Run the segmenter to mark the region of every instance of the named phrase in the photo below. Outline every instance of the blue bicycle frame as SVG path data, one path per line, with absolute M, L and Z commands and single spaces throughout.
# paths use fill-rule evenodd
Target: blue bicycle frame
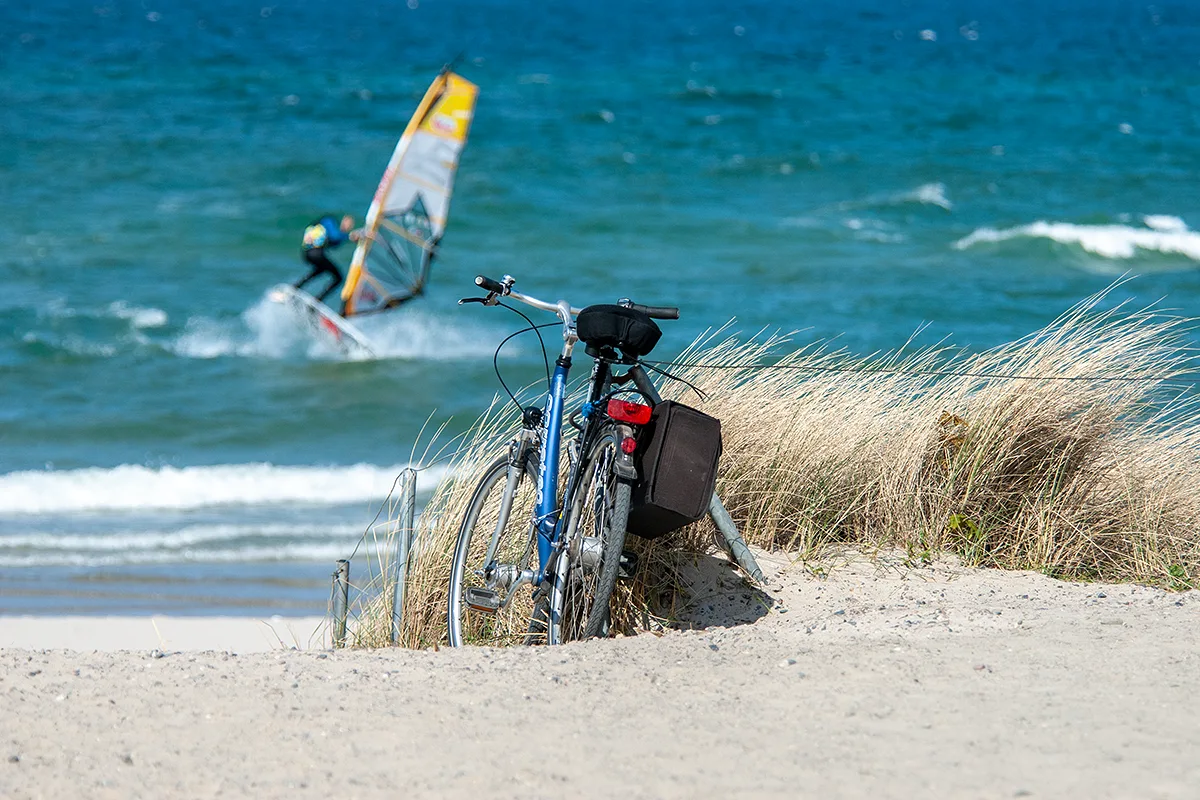
M 563 416 L 567 378 L 571 364 L 569 352 L 575 342 L 569 340 L 564 347 L 565 354 L 556 363 L 550 382 L 542 438 L 539 493 L 536 508 L 537 530 L 537 546 L 539 562 L 539 576 L 545 577 L 552 552 L 557 540 L 561 515 L 558 503 L 558 482 Z

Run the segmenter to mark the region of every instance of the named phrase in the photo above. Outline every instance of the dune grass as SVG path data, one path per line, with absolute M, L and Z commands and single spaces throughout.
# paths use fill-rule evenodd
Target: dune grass
M 1181 587 L 1196 583 L 1200 566 L 1200 426 L 1194 403 L 1183 398 L 1176 384 L 1194 365 L 1182 338 L 1182 322 L 1149 312 L 1096 312 L 1094 300 L 1026 339 L 974 356 L 934 350 L 855 363 L 838 354 L 800 351 L 780 362 L 805 369 L 746 371 L 696 369 L 689 379 L 711 390 L 705 409 L 723 420 L 726 447 L 720 493 L 751 544 L 809 554 L 833 542 L 871 548 L 901 548 L 919 559 L 950 551 L 972 565 L 1036 570 L 1067 579 L 1127 580 Z M 703 353 L 704 364 L 745 363 L 746 346 L 728 341 Z
M 660 381 L 663 392 L 722 419 L 724 450 L 717 489 L 749 544 L 817 559 L 831 547 L 851 546 L 868 552 L 901 549 L 916 563 L 950 552 L 972 566 L 1037 570 L 1061 579 L 1140 582 L 1178 590 L 1200 585 L 1200 413 L 1182 387 L 1196 364 L 1185 340 L 1185 321 L 1151 310 L 1100 310 L 1103 295 L 1080 305 L 1032 336 L 982 353 L 966 355 L 946 346 L 858 359 L 817 346 L 786 351 L 786 341 L 776 336 L 743 341 L 718 332 L 702 338 L 675 361 L 693 365 L 667 369 L 707 393 L 702 401 L 681 382 Z M 511 410 L 494 404 L 464 440 L 450 477 L 438 488 L 420 522 L 399 644 L 424 648 L 444 641 L 446 589 L 454 538 L 479 470 L 504 448 L 516 425 Z M 632 630 L 670 623 L 679 596 L 678 553 L 714 550 L 712 524 L 705 520 L 654 543 L 630 538 L 641 555 L 641 572 L 631 584 L 622 584 L 613 605 L 618 628 Z M 390 591 L 360 616 L 361 642 L 379 642 L 379 618 L 390 632 Z

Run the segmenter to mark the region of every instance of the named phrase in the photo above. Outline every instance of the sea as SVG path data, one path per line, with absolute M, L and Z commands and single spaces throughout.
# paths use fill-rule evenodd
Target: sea
M 1028 335 L 1087 297 L 1112 287 L 1104 303 L 1158 304 L 1176 314 L 1200 317 L 1200 3 L 1184 0 L 849 1 L 841 3 L 693 0 L 375 0 L 171 3 L 154 0 L 0 2 L 0 614 L 323 614 L 336 561 L 354 554 L 352 581 L 367 573 L 375 544 L 362 541 L 404 466 L 420 465 L 419 503 L 449 471 L 443 457 L 502 388 L 533 384 L 544 371 L 540 347 L 528 334 L 495 348 L 526 322 L 504 309 L 459 304 L 477 275 L 514 276 L 521 291 L 578 306 L 624 298 L 682 308 L 654 354 L 667 361 L 708 329 L 789 332 L 796 346 L 822 341 L 860 355 L 942 342 L 978 351 Z M 430 81 L 447 62 L 480 87 L 476 114 L 459 169 L 450 218 L 426 296 L 399 311 L 363 322 L 380 355 L 351 359 L 311 335 L 265 294 L 274 283 L 299 279 L 302 228 L 322 212 L 364 214 L 396 141 Z

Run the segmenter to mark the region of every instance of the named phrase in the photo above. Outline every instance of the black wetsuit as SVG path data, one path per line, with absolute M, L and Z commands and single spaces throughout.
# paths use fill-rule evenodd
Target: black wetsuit
M 311 266 L 311 270 L 307 275 L 294 285 L 297 289 L 302 288 L 307 283 L 324 273 L 328 273 L 332 276 L 332 280 L 326 289 L 319 295 L 313 295 L 322 302 L 343 281 L 343 276 L 338 266 L 325 255 L 323 246 L 304 250 L 303 257 Z
M 340 228 L 339 220 L 327 215 L 314 222 L 306 229 L 303 258 L 311 266 L 311 271 L 293 286 L 298 289 L 324 273 L 329 273 L 332 279 L 327 288 L 319 295 L 314 295 L 318 300 L 322 301 L 337 288 L 343 279 L 342 271 L 325 253 L 326 249 L 338 246 L 349 239 L 348 235 Z

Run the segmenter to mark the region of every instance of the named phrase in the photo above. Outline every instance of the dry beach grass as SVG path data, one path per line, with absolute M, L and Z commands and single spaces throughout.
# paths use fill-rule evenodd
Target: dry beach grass
M 1200 426 L 1195 405 L 1178 388 L 1194 365 L 1183 339 L 1184 322 L 1153 310 L 1101 309 L 1103 294 L 1076 307 L 1042 330 L 1008 345 L 970 356 L 945 347 L 859 359 L 816 346 L 780 354 L 786 340 L 772 336 L 744 341 L 716 332 L 695 343 L 667 370 L 706 392 L 701 401 L 680 381 L 662 381 L 662 391 L 722 419 L 724 450 L 718 489 L 748 543 L 812 560 L 833 548 L 851 547 L 868 552 L 901 550 L 914 565 L 951 553 L 968 565 L 1028 570 L 1072 580 L 1131 581 L 1181 590 L 1200 584 Z M 512 414 L 498 403 L 467 434 L 449 479 L 439 487 L 422 516 L 398 642 L 409 647 L 431 647 L 445 640 L 445 589 L 456 531 L 479 471 L 508 441 Z M 642 556 L 638 580 L 622 587 L 614 607 L 625 630 L 678 623 L 688 603 L 680 570 L 714 548 L 711 524 L 706 520 L 657 542 L 634 541 Z M 384 644 L 390 637 L 390 589 L 366 594 L 375 599 L 359 613 L 358 644 Z

